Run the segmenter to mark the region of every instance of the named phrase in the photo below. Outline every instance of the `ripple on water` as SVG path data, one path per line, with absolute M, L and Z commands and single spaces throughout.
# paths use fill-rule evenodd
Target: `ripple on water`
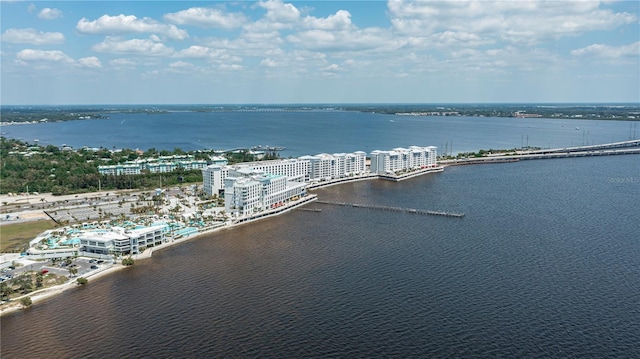
M 318 195 L 329 200 L 465 212 L 463 219 L 384 212 L 361 208 L 322 205 L 323 212 L 298 212 L 206 236 L 154 254 L 151 260 L 137 262 L 134 268 L 105 277 L 24 311 L 2 318 L 2 358 L 80 357 L 188 357 L 640 357 L 640 279 L 638 231 L 639 212 L 630 210 L 640 204 L 640 192 L 607 183 L 605 174 L 594 172 L 590 161 L 611 167 L 616 176 L 634 176 L 633 160 L 622 158 L 545 161 L 449 169 L 441 174 L 392 184 L 378 181 L 362 182 L 320 190 Z

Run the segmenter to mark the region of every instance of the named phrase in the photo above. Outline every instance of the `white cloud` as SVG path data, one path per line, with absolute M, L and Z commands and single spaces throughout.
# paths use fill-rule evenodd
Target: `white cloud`
M 137 61 L 135 61 L 131 59 L 122 58 L 118 58 L 110 61 L 109 62 L 110 65 L 116 67 L 121 68 L 128 67 L 126 68 L 134 67 L 138 64 Z
M 426 36 L 443 32 L 463 32 L 475 34 L 482 38 L 502 39 L 514 43 L 529 44 L 569 36 L 575 36 L 589 31 L 600 30 L 609 30 L 621 25 L 637 21 L 637 15 L 600 8 L 600 3 L 596 1 L 426 1 L 416 2 L 405 0 L 388 0 L 388 8 L 393 28 L 397 33 L 416 36 Z
M 357 30 L 332 31 L 320 30 L 313 30 L 305 31 L 287 36 L 288 41 L 301 47 L 306 49 L 322 51 L 354 51 L 377 50 L 388 52 L 396 50 L 407 43 L 405 39 L 393 39 L 390 33 L 382 29 L 372 28 Z
M 267 67 L 276 67 L 278 66 L 278 62 L 275 61 L 275 60 L 268 58 L 264 59 L 260 62 L 261 67 L 262 66 Z
M 237 64 L 220 64 L 218 67 L 219 70 L 228 71 L 238 71 L 243 70 L 246 68 L 244 66 Z
M 351 15 L 348 11 L 342 10 L 338 10 L 335 15 L 331 15 L 326 18 L 319 18 L 308 16 L 303 19 L 302 24 L 306 28 L 322 30 L 343 30 L 352 27 Z
M 49 67 L 45 65 L 49 63 L 60 64 L 70 65 L 82 68 L 94 68 L 92 69 L 102 68 L 102 64 L 98 58 L 93 56 L 81 58 L 76 61 L 65 53 L 59 50 L 47 50 L 25 49 L 16 54 L 16 64 L 23 65 L 36 64 L 35 68 L 45 69 Z
M 437 47 L 475 47 L 488 44 L 495 43 L 495 40 L 484 38 L 474 33 L 446 31 L 444 32 L 437 33 L 423 39 L 427 40 L 424 44 Z M 420 39 L 413 39 L 419 41 L 419 40 Z
M 78 65 L 82 67 L 93 68 L 102 68 L 102 64 L 98 58 L 93 56 L 79 59 L 77 62 Z
M 266 1 L 260 1 L 257 5 L 267 10 L 265 18 L 271 21 L 281 23 L 294 23 L 298 21 L 300 17 L 300 12 L 294 5 L 290 4 L 285 4 L 278 0 L 270 0 Z
M 242 13 L 225 13 L 218 9 L 196 7 L 174 13 L 164 14 L 164 20 L 177 24 L 184 25 L 191 25 L 206 28 L 215 28 L 230 29 L 237 28 L 243 25 L 248 20 Z
M 150 18 L 138 18 L 134 15 L 127 15 L 122 14 L 115 16 L 104 15 L 93 21 L 83 18 L 79 20 L 76 26 L 77 31 L 83 34 L 106 34 L 111 35 L 131 33 L 158 33 L 173 39 L 183 40 L 188 37 L 188 33 L 184 30 L 178 28 L 174 25 L 162 24 Z
M 43 8 L 38 14 L 38 18 L 50 20 L 59 18 L 63 15 L 62 11 L 56 8 Z
M 150 56 L 169 56 L 173 54 L 174 50 L 160 42 L 155 41 L 152 39 L 140 39 L 122 40 L 117 37 L 107 36 L 105 40 L 102 42 L 93 46 L 92 49 L 97 52 L 107 53 L 130 54 L 136 54 Z
M 230 55 L 226 49 L 214 49 L 207 47 L 195 45 L 185 49 L 181 50 L 174 54 L 174 57 L 181 58 L 206 59 L 213 62 L 219 62 L 223 61 L 228 62 L 240 62 L 241 58 L 237 56 Z
M 203 39 L 203 44 L 213 49 L 223 49 L 229 54 L 240 56 L 245 56 L 266 57 L 268 53 L 276 51 L 284 52 L 283 47 L 285 41 L 279 37 L 279 34 L 276 30 L 271 32 L 243 32 L 240 37 L 231 39 L 225 38 L 217 38 Z
M 190 63 L 182 61 L 178 61 L 169 64 L 169 67 L 174 68 L 192 68 L 194 65 Z
M 56 44 L 63 43 L 65 39 L 64 35 L 59 32 L 46 32 L 38 31 L 32 28 L 27 28 L 25 29 L 7 29 L 2 35 L 2 41 L 13 43 L 23 43 L 37 45 Z
M 323 71 L 336 71 L 341 70 L 340 66 L 336 64 L 331 64 L 323 69 L 325 70 Z
M 571 51 L 571 55 L 576 56 L 592 56 L 600 58 L 607 58 L 614 59 L 626 57 L 640 59 L 640 41 L 628 45 L 618 46 L 611 46 L 603 44 L 593 44 L 583 48 Z
M 63 52 L 58 50 L 51 50 L 47 51 L 43 50 L 28 49 L 24 49 L 17 53 L 16 57 L 19 61 L 32 62 L 53 62 L 68 63 L 70 64 L 75 62 L 74 60 Z
M 193 58 L 205 58 L 211 55 L 211 49 L 207 47 L 203 46 L 194 45 L 186 49 L 181 50 L 175 54 L 176 57 Z
M 249 32 L 266 32 L 285 29 L 290 29 L 299 23 L 301 14 L 299 10 L 292 4 L 285 4 L 278 0 L 269 0 L 267 1 L 261 1 L 256 5 L 267 10 L 267 11 L 263 18 L 255 22 L 245 25 L 244 29 Z

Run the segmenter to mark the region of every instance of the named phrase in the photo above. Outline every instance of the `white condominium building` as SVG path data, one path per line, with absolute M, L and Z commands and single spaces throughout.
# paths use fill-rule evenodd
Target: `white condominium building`
M 225 183 L 224 193 L 225 197 L 225 211 L 233 216 L 243 216 L 248 215 L 265 210 L 278 207 L 294 197 L 305 195 L 306 183 L 289 181 L 287 177 L 282 175 L 267 174 L 260 170 L 255 170 L 247 168 L 237 168 L 229 171 Z
M 309 161 L 309 173 L 306 182 L 313 182 L 343 178 L 351 175 L 362 174 L 366 173 L 366 153 L 361 151 L 351 153 L 340 153 L 331 155 L 325 153 L 312 156 L 303 156 L 298 159 Z
M 327 180 L 334 178 L 337 174 L 337 169 L 336 162 L 334 157 L 328 154 L 320 154 L 312 156 L 309 155 L 300 157 L 299 159 L 309 162 L 309 168 L 308 175 L 306 179 L 307 182 L 313 182 Z
M 203 189 L 206 194 L 211 195 L 219 195 L 223 194 L 224 186 L 224 182 L 228 175 L 229 170 L 229 166 L 211 165 L 202 169 L 203 177 Z
M 211 165 L 203 168 L 203 186 L 205 193 L 211 195 L 215 194 L 218 195 L 222 194 L 225 187 L 225 180 L 229 175 L 229 171 L 244 169 L 256 170 L 271 174 L 285 176 L 290 180 L 288 181 L 305 182 L 308 176 L 309 162 L 297 159 L 285 159 L 280 160 L 249 162 L 228 166 Z
M 382 151 L 378 150 L 371 152 L 371 160 L 370 171 L 373 173 L 395 173 L 399 171 L 406 170 L 433 167 L 437 166 L 437 148 L 433 146 L 424 147 L 412 146 L 408 148 L 396 148 L 390 151 Z
M 309 162 L 298 159 L 286 159 L 282 160 L 261 161 L 238 164 L 237 166 L 246 167 L 266 173 L 277 175 L 286 176 L 291 181 L 304 182 L 308 172 L 309 166 Z
M 347 177 L 353 175 L 365 174 L 367 172 L 366 165 L 366 152 L 358 151 L 353 153 L 340 153 L 332 155 L 336 158 L 336 162 L 338 178 Z

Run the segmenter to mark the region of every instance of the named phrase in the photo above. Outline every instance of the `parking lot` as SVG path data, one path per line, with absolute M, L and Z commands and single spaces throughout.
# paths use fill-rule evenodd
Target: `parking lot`
M 105 268 L 113 263 L 113 261 L 100 260 L 82 257 L 72 259 L 70 265 L 64 260 L 59 260 L 54 262 L 50 260 L 40 262 L 26 261 L 24 265 L 19 265 L 7 267 L 2 269 L 0 275 L 0 282 L 7 281 L 19 276 L 23 273 L 32 271 L 50 273 L 62 276 L 70 277 L 71 273 L 69 269 L 74 268 L 78 270 L 74 277 L 80 277 L 89 274 L 90 272 Z

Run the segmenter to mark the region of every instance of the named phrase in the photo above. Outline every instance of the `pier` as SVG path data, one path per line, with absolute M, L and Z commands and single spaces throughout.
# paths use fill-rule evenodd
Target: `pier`
M 418 209 L 398 207 L 385 206 L 373 205 L 350 203 L 343 202 L 321 201 L 316 201 L 316 203 L 323 204 L 343 206 L 347 206 L 357 208 L 364 208 L 378 210 L 409 213 L 412 214 L 431 215 L 449 217 L 460 218 L 464 217 L 464 213 L 458 213 Z

